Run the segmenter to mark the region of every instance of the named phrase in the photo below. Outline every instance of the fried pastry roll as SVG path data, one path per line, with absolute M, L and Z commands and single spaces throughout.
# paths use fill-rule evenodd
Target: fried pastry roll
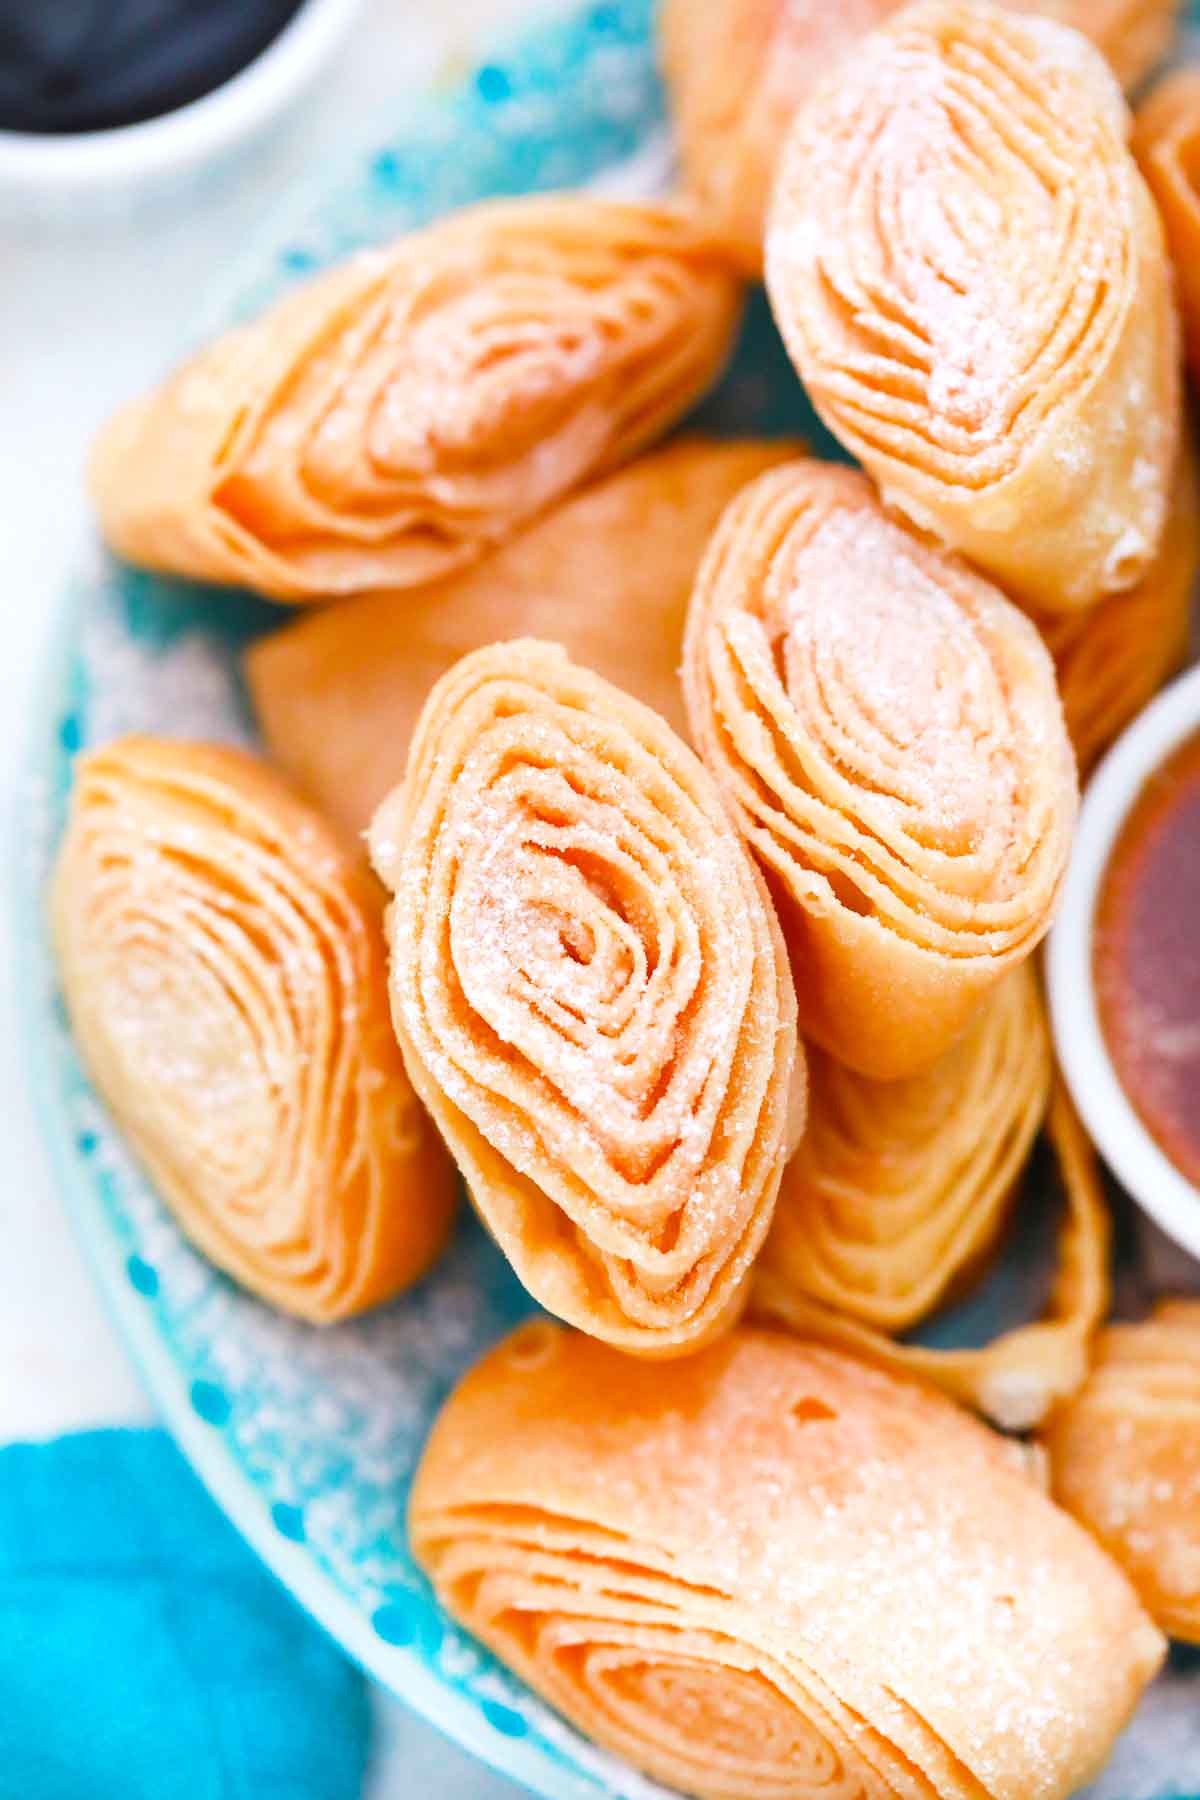
M 459 1163 L 480 1213 L 530 1292 L 553 1313 L 624 1349 L 649 1356 L 680 1355 L 729 1327 L 745 1304 L 750 1265 L 770 1224 L 782 1168 L 803 1124 L 803 1064 L 785 948 L 762 881 L 698 759 L 653 712 L 546 644 L 524 639 L 468 655 L 435 687 L 415 732 L 405 783 L 377 812 L 369 837 L 373 865 L 394 897 L 388 915 L 393 1016 L 411 1078 Z
M 784 152 L 767 237 L 767 278 L 776 314 L 793 358 L 824 421 L 874 476 L 889 507 L 977 564 L 1027 605 L 1045 613 L 1070 612 L 1133 586 L 1149 569 L 1163 536 L 1180 432 L 1178 331 L 1162 226 L 1126 142 L 1127 110 L 1102 60 L 1079 35 L 977 0 L 923 0 L 874 33 L 798 113 Z
M 685 182 L 709 222 L 749 271 L 760 271 L 768 200 L 780 148 L 797 107 L 867 33 L 899 11 L 905 0 L 840 0 L 840 4 L 813 4 L 813 0 L 665 0 L 660 12 L 661 52 Z M 1097 44 L 1126 88 L 1138 84 L 1165 52 L 1178 14 L 1178 0 L 1007 0 L 1010 10 L 1040 15 L 1077 28 Z
M 785 442 L 688 439 L 653 452 L 566 500 L 507 545 L 465 571 L 408 591 L 398 605 L 392 594 L 371 595 L 309 612 L 251 646 L 244 666 L 257 717 L 272 758 L 331 816 L 356 834 L 365 830 L 376 807 L 403 777 L 409 740 L 430 689 L 460 656 L 506 636 L 540 636 L 560 642 L 571 656 L 648 704 L 681 733 L 686 730 L 678 671 L 687 604 L 698 564 L 723 508 L 746 482 L 798 450 Z
M 1007 1446 L 936 1394 L 828 1350 L 745 1328 L 693 1357 L 656 1369 L 542 1320 L 524 1327 L 488 1355 L 455 1390 L 433 1427 L 409 1506 L 412 1547 L 446 1609 L 583 1732 L 678 1792 L 708 1800 L 899 1800 L 1063 1800 L 1096 1772 L 1161 1659 L 1164 1644 L 1115 1564 L 1031 1480 Z
M 1189 363 L 1194 377 L 1200 370 L 1200 69 L 1192 65 L 1176 71 L 1157 86 L 1139 108 L 1134 120 L 1133 149 L 1159 207 L 1175 269 Z
M 1130 1577 L 1151 1614 L 1169 1635 L 1200 1644 L 1200 1301 L 1162 1303 L 1146 1323 L 1111 1326 L 1100 1335 L 1090 1379 L 1071 1402 L 1055 1413 L 1046 1435 L 1055 1497 L 1097 1536 Z
M 1082 775 L 1088 773 L 1102 754 L 1166 682 L 1182 668 L 1188 654 L 1197 571 L 1200 561 L 1200 495 L 1194 451 L 1186 444 L 1181 460 L 1166 534 L 1153 566 L 1137 587 L 1126 594 L 1113 595 L 1086 613 L 1044 618 L 1038 621 L 1055 661 L 1064 714 Z
M 728 508 L 700 570 L 685 637 L 684 684 L 692 737 L 771 880 L 793 959 L 802 1032 L 857 1072 L 885 1080 L 915 1074 L 941 1057 L 1004 972 L 1029 954 L 1049 926 L 1070 847 L 1076 807 L 1076 775 L 1050 659 L 1032 623 L 985 580 L 887 517 L 861 473 L 810 461 L 790 464 L 759 477 Z
M 924 1319 L 952 1289 L 978 1268 L 996 1242 L 1049 1102 L 1053 1069 L 1049 1035 L 1035 971 L 1028 961 L 1010 972 L 982 1005 L 967 1031 L 931 1069 L 904 1081 L 880 1083 L 858 1075 L 817 1050 L 811 1054 L 809 1119 L 803 1143 L 785 1171 L 773 1225 L 759 1265 L 777 1281 L 851 1318 L 886 1332 L 903 1331 Z
M 703 392 L 723 365 L 739 312 L 738 286 L 708 237 L 677 210 L 570 195 L 487 202 L 333 268 L 195 356 L 148 396 L 123 409 L 105 426 L 92 454 L 90 480 L 103 534 L 118 554 L 151 568 L 249 587 L 281 600 L 299 601 L 424 583 L 472 561 L 582 482 L 616 465 L 664 432 Z
M 1165 56 L 1180 20 L 1182 0 L 1005 0 L 1013 10 L 1044 15 L 1085 33 L 1099 48 L 1127 92 L 1139 86 Z
M 448 1235 L 458 1189 L 452 1165 L 412 1090 L 390 1028 L 380 905 L 368 870 L 264 764 L 229 748 L 130 737 L 82 758 L 51 892 L 54 941 L 71 1022 L 92 1078 L 125 1136 L 189 1238 L 235 1280 L 282 1310 L 317 1323 L 345 1318 L 395 1294 L 426 1270 Z
M 1025 1431 L 1040 1425 L 1057 1402 L 1074 1394 L 1086 1377 L 1091 1342 L 1106 1313 L 1110 1297 L 1109 1269 L 1110 1223 L 1094 1153 L 1064 1091 L 1057 1088 L 1047 1118 L 1047 1135 L 1055 1152 L 1066 1208 L 1059 1234 L 1058 1269 L 1045 1318 L 1009 1330 L 981 1347 L 948 1349 L 912 1342 L 897 1342 L 876 1327 L 813 1297 L 779 1274 L 769 1258 L 756 1271 L 752 1305 L 757 1315 L 805 1336 L 831 1344 L 885 1367 L 931 1381 L 966 1406 L 977 1409 L 1006 1430 Z

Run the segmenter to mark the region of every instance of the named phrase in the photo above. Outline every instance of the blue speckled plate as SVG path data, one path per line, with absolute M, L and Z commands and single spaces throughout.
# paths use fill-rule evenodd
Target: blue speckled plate
M 277 611 L 255 602 L 147 576 L 113 563 L 94 545 L 80 559 L 47 679 L 34 758 L 29 861 L 20 873 L 25 1011 L 39 1103 L 67 1201 L 115 1315 L 171 1428 L 222 1506 L 294 1594 L 371 1673 L 450 1735 L 537 1794 L 557 1800 L 642 1800 L 661 1791 L 585 1743 L 442 1614 L 408 1554 L 404 1524 L 407 1489 L 430 1420 L 459 1373 L 531 1306 L 500 1256 L 466 1213 L 451 1251 L 423 1286 L 367 1320 L 320 1332 L 280 1318 L 230 1284 L 190 1248 L 115 1134 L 82 1071 L 70 1039 L 42 923 L 42 891 L 64 813 L 74 753 L 128 729 L 244 740 L 252 734 L 236 669 L 239 647 L 280 620 Z M 197 328 L 198 336 L 256 308 L 316 267 L 433 215 L 485 195 L 605 180 L 635 192 L 665 168 L 662 98 L 653 70 L 651 0 L 618 0 L 574 10 L 531 34 L 452 96 L 425 107 L 321 196 L 284 240 L 261 244 L 236 291 Z M 1160 1685 L 1095 1800 L 1145 1800 L 1200 1793 L 1200 1676 L 1179 1663 Z M 820 436 L 760 301 L 754 303 L 733 372 L 701 414 L 710 429 L 794 431 Z M 982 1298 L 939 1330 L 976 1334 L 1031 1306 L 1029 1239 Z

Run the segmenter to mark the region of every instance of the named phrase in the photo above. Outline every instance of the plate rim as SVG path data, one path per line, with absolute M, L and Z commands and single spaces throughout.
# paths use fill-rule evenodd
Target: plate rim
M 75 753 L 59 736 L 62 721 L 74 711 L 80 627 L 88 609 L 80 572 L 95 555 L 99 541 L 81 495 L 80 518 L 72 527 L 51 604 L 52 620 L 36 655 L 27 716 L 15 761 L 16 791 L 8 818 L 12 851 L 5 889 L 15 936 L 15 1035 L 24 1059 L 22 1079 L 52 1185 L 106 1314 L 158 1416 L 214 1502 L 296 1604 L 376 1684 L 481 1764 L 542 1800 L 615 1800 L 623 1790 L 575 1759 L 574 1748 L 564 1747 L 561 1758 L 533 1736 L 514 1736 L 488 1718 L 479 1694 L 454 1686 L 411 1647 L 389 1642 L 306 1545 L 285 1538 L 272 1519 L 270 1496 L 258 1487 L 220 1431 L 193 1406 L 187 1372 L 127 1276 L 126 1253 L 105 1214 L 93 1165 L 80 1147 L 56 1047 L 55 997 L 60 992 L 46 906 L 46 880 L 57 847 L 60 820 L 46 827 L 40 809 L 58 796 L 60 758 L 73 763 Z M 246 249 L 199 298 L 179 333 L 179 353 L 229 318 L 252 276 L 285 246 L 308 212 L 329 204 L 354 171 L 389 138 L 388 115 L 380 115 L 378 134 L 366 132 L 308 186 L 306 204 L 299 195 L 266 209 L 262 223 L 263 249 Z M 540 45 L 544 35 L 605 9 L 540 1 L 523 20 L 483 37 L 462 77 L 450 90 L 420 86 L 399 90 L 420 117 L 432 109 L 454 119 L 481 69 Z M 37 817 L 37 831 L 29 837 L 29 811 Z M 654 142 L 644 133 L 639 153 Z M 112 1116 L 93 1088 L 96 1104 Z
M 219 1434 L 193 1407 L 184 1374 L 164 1338 L 126 1279 L 123 1252 L 104 1216 L 88 1163 L 77 1146 L 53 1053 L 41 980 L 54 959 L 36 857 L 18 841 L 10 867 L 10 913 L 16 926 L 18 954 L 15 987 L 18 1038 L 25 1052 L 25 1088 L 56 1191 L 105 1311 L 159 1417 L 214 1502 L 292 1599 L 373 1681 L 465 1751 L 543 1800 L 603 1793 L 582 1770 L 555 1762 L 535 1741 L 510 1736 L 489 1722 L 475 1697 L 458 1691 L 402 1646 L 389 1644 L 303 1545 L 287 1540 L 272 1523 L 270 1505 Z M 13 825 L 20 830 L 20 801 L 47 782 L 56 722 L 62 716 L 74 669 L 76 629 L 85 607 L 75 592 L 64 599 L 39 661 L 33 696 L 33 712 L 19 763 L 18 805 Z M 67 568 L 76 567 L 85 534 L 77 534 Z

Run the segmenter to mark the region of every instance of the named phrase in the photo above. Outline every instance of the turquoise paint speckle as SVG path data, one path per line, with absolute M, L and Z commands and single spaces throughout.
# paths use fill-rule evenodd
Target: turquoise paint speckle
M 412 1601 L 405 1598 L 393 1600 L 377 1608 L 372 1616 L 372 1624 L 378 1636 L 391 1645 L 406 1647 L 412 1644 L 416 1635 L 415 1609 Z
M 81 748 L 82 736 L 81 722 L 77 713 L 70 713 L 61 720 L 59 728 L 59 742 L 63 750 L 69 755 L 73 755 Z
M 190 1393 L 191 1402 L 194 1410 L 204 1421 L 216 1427 L 220 1427 L 226 1424 L 230 1416 L 231 1409 L 228 1397 L 220 1387 L 211 1381 L 199 1379 L 192 1382 Z
M 158 1275 L 154 1267 L 135 1253 L 128 1258 L 127 1269 L 130 1281 L 136 1291 L 149 1299 L 157 1295 L 159 1284 Z
M 96 1134 L 90 1131 L 83 1131 L 77 1137 L 77 1148 L 82 1156 L 89 1157 L 94 1154 L 98 1146 L 98 1140 Z
M 305 1527 L 303 1511 L 299 1506 L 284 1502 L 276 1502 L 271 1509 L 272 1520 L 279 1533 L 293 1542 L 303 1542 L 305 1537 Z
M 528 1729 L 526 1721 L 523 1716 L 512 1709 L 492 1700 L 484 1699 L 481 1704 L 481 1709 L 490 1724 L 503 1735 L 514 1738 L 524 1737 Z
M 485 65 L 477 71 L 476 82 L 477 90 L 486 103 L 494 104 L 509 98 L 512 92 L 512 83 L 505 70 L 495 65 Z

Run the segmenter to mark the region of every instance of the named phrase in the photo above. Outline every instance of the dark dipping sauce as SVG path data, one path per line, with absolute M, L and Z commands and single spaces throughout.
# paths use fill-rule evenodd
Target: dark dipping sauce
M 298 9 L 302 0 L 0 0 L 0 130 L 61 135 L 128 126 L 168 113 L 219 88 L 266 49 Z
M 1168 759 L 1146 784 L 1116 844 L 1102 888 L 1095 935 L 1094 970 L 1103 1032 L 1121 1085 L 1156 1142 L 1183 1175 L 1200 1189 L 1200 737 L 1198 733 Z

